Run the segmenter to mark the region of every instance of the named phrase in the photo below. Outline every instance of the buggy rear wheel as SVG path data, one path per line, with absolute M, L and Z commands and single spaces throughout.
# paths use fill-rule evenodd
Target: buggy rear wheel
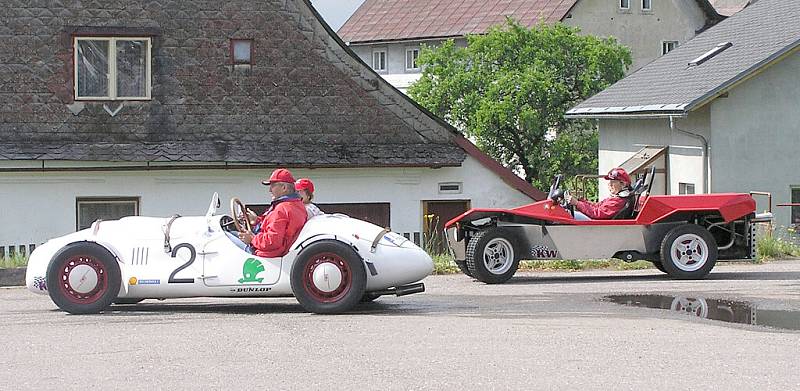
M 664 238 L 661 245 L 661 263 L 666 272 L 672 277 L 680 279 L 700 279 L 706 276 L 715 265 L 718 254 L 718 249 L 716 241 L 709 231 L 699 225 L 691 224 L 685 224 L 673 228 Z
M 490 284 L 504 283 L 510 279 L 518 269 L 520 258 L 520 254 L 518 242 L 514 234 L 503 228 L 494 227 L 489 229 L 480 231 L 471 238 L 467 247 L 466 260 L 469 275 L 485 283 Z
M 115 257 L 106 249 L 97 244 L 89 242 L 80 242 L 67 245 L 56 254 L 47 269 L 47 283 L 49 296 L 60 309 L 72 314 L 86 314 L 99 313 L 108 307 L 117 297 L 121 284 L 121 278 L 119 266 Z

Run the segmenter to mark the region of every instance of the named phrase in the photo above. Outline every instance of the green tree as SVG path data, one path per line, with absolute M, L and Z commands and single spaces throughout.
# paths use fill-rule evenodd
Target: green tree
M 527 181 L 540 188 L 546 188 L 554 174 L 563 173 L 568 176 L 580 173 L 593 173 L 597 171 L 597 133 L 592 123 L 585 121 L 567 121 L 564 117 L 565 111 L 622 78 L 631 61 L 630 51 L 614 39 L 579 35 L 579 29 L 560 24 L 540 24 L 529 29 L 509 19 L 505 25 L 494 27 L 486 35 L 471 35 L 467 37 L 468 44 L 465 48 L 456 46 L 452 40 L 446 41 L 440 47 L 424 47 L 418 60 L 423 66 L 422 78 L 409 88 L 410 96 L 429 110 L 445 119 L 475 140 L 481 149 L 508 167 L 524 174 Z

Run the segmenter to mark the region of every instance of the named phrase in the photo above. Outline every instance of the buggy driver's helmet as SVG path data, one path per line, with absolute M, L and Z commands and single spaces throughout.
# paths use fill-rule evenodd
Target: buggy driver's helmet
M 622 168 L 618 167 L 610 170 L 608 174 L 604 176 L 604 179 L 609 180 L 617 180 L 622 182 L 626 186 L 630 186 L 631 182 L 630 178 L 627 172 Z

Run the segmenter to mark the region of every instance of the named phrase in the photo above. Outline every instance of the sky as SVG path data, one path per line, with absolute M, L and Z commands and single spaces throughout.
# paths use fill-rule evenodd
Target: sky
M 365 0 L 312 0 L 312 3 L 317 10 L 334 31 L 337 31 L 364 1 Z

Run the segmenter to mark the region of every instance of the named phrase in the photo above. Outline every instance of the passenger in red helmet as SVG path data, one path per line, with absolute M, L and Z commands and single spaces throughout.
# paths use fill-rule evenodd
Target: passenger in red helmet
M 295 183 L 295 187 L 299 196 L 303 202 L 307 211 L 308 219 L 319 215 L 324 214 L 316 205 L 312 203 L 314 196 L 314 184 L 310 179 L 306 178 L 300 178 Z
M 603 177 L 607 180 L 611 196 L 597 203 L 593 203 L 585 200 L 578 200 L 570 196 L 567 197 L 567 202 L 576 207 L 575 216 L 575 220 L 604 219 L 612 219 L 621 211 L 625 208 L 632 191 L 630 177 L 624 169 L 618 167 L 610 170 L 608 174 Z

